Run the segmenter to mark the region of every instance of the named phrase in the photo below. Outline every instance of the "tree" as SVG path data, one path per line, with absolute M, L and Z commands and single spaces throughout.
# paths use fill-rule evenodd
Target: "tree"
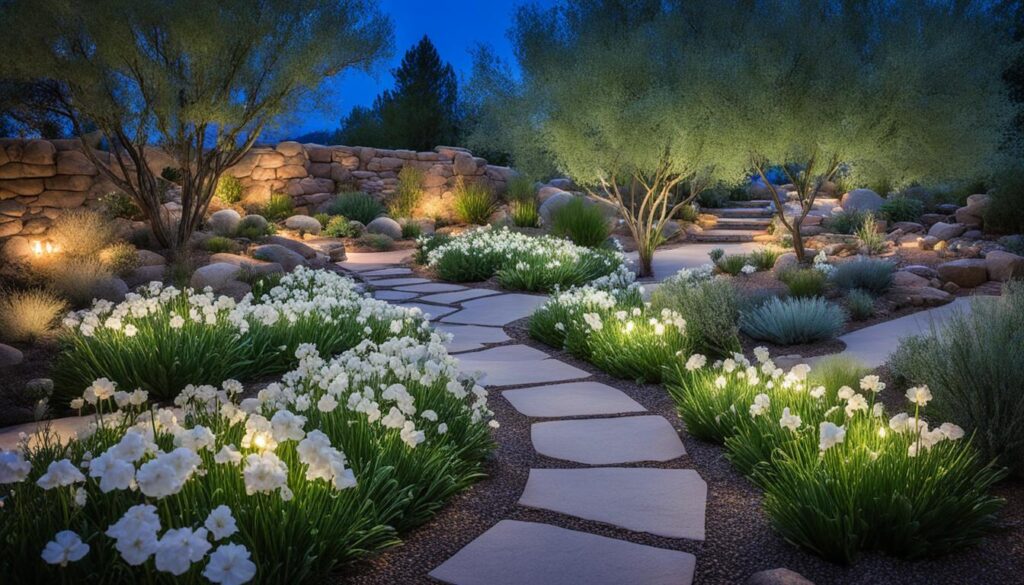
M 342 122 L 340 134 L 341 142 L 346 144 L 392 148 L 402 148 L 424 151 L 443 144 L 455 144 L 458 139 L 459 121 L 457 80 L 452 66 L 442 61 L 435 47 L 428 37 L 424 36 L 420 41 L 406 52 L 399 67 L 391 72 L 395 79 L 394 89 L 385 91 L 376 97 L 372 109 L 356 105 Z
M 754 170 L 768 186 L 767 171 L 770 165 L 780 165 L 797 192 L 795 208 L 788 211 L 782 195 L 770 188 L 780 223 L 792 236 L 797 258 L 806 260 L 800 228 L 824 183 L 833 179 L 841 164 L 849 165 L 855 178 L 865 183 L 883 180 L 898 185 L 921 181 L 935 182 L 988 172 L 994 160 L 1011 111 L 1001 76 L 1006 64 L 1008 39 L 982 3 L 958 1 L 893 3 L 883 0 L 853 0 L 827 4 L 814 0 L 759 2 L 747 12 L 741 46 L 736 52 L 714 117 L 719 130 L 750 151 Z
M 747 161 L 707 123 L 707 111 L 714 106 L 715 74 L 720 56 L 706 51 L 700 44 L 706 37 L 730 31 L 730 10 L 716 2 L 665 3 L 658 0 L 577 0 L 546 10 L 531 5 L 518 10 L 510 33 L 521 73 L 521 81 L 487 51 L 478 51 L 470 95 L 479 121 L 470 137 L 471 146 L 498 150 L 506 144 L 518 166 L 535 175 L 551 167 L 571 177 L 592 196 L 614 204 L 637 245 L 640 276 L 651 276 L 654 250 L 663 240 L 663 229 L 677 211 L 714 179 L 741 177 Z
M 391 38 L 390 22 L 367 0 L 258 0 L 220 0 L 216 2 L 177 0 L 97 0 L 85 3 L 50 0 L 13 0 L 0 6 L 0 39 L 4 56 L 0 77 L 44 83 L 53 90 L 51 111 L 69 119 L 75 135 L 82 136 L 83 125 L 93 122 L 110 146 L 109 158 L 83 144 L 83 150 L 105 177 L 131 196 L 146 215 L 160 244 L 175 251 L 182 248 L 205 214 L 220 175 L 244 156 L 265 127 L 299 101 L 313 94 L 323 79 L 353 67 L 368 68 L 388 51 Z M 181 219 L 162 213 L 161 189 L 147 162 L 149 146 L 158 146 L 175 159 L 181 170 Z

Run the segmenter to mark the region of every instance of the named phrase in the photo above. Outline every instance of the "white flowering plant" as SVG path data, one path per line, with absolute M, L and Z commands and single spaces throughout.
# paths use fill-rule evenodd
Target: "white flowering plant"
M 441 279 L 453 282 L 468 282 L 481 281 L 495 277 L 505 289 L 544 292 L 586 284 L 619 270 L 625 263 L 625 257 L 621 249 L 595 249 L 578 246 L 567 240 L 549 236 L 532 236 L 505 228 L 495 229 L 485 227 L 444 239 L 440 245 L 434 245 L 433 240 L 420 240 L 419 245 L 427 265 L 434 269 Z
M 231 379 L 219 386 L 188 386 L 175 398 L 175 408 L 155 408 L 143 391 L 123 392 L 110 380 L 96 380 L 81 397 L 96 406 L 92 425 L 76 438 L 63 442 L 47 430 L 17 451 L 0 451 L 0 570 L 14 582 L 207 582 L 229 584 L 315 582 L 338 565 L 397 543 L 397 532 L 424 521 L 455 493 L 481 477 L 481 462 L 491 449 L 486 392 L 471 379 L 461 378 L 455 361 L 444 350 L 442 334 L 432 333 L 426 342 L 406 335 L 375 343 L 367 339 L 333 359 L 323 359 L 311 343 L 296 349 L 297 367 L 250 398 L 241 399 L 243 385 Z
M 915 558 L 945 553 L 974 542 L 995 529 L 1002 500 L 987 494 L 990 487 L 1005 475 L 1003 470 L 984 464 L 960 427 L 947 422 L 930 428 L 922 413 L 931 396 L 926 386 L 908 389 L 911 411 L 889 416 L 878 398 L 886 384 L 856 367 L 815 377 L 809 366 L 800 363 L 787 372 L 775 365 L 764 348 L 756 348 L 754 363 L 740 354 L 709 364 L 705 357 L 697 354 L 678 360 L 667 386 L 690 433 L 700 438 L 725 444 L 728 459 L 765 491 L 765 508 L 775 528 L 789 541 L 833 562 L 852 563 L 861 550 L 878 549 L 895 556 Z
M 117 304 L 99 300 L 89 309 L 69 314 L 64 320 L 63 349 L 54 366 L 55 404 L 63 408 L 96 378 L 108 378 L 125 388 L 142 388 L 154 399 L 171 399 L 188 384 L 216 384 L 225 379 L 252 379 L 285 372 L 295 364 L 295 351 L 301 343 L 314 343 L 324 354 L 335 354 L 353 347 L 363 339 L 382 341 L 390 337 L 410 335 L 423 340 L 429 338 L 429 326 L 421 313 L 367 297 L 352 280 L 335 272 L 301 268 L 281 278 L 278 284 L 257 299 L 250 295 L 239 301 L 207 291 L 180 289 L 154 282 Z

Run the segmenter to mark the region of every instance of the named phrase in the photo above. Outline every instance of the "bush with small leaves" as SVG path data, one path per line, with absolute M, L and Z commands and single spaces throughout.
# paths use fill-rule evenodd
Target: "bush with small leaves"
M 260 209 L 259 214 L 271 222 L 280 221 L 294 214 L 294 204 L 292 199 L 289 195 L 281 193 L 273 193 L 268 200 Z
M 106 215 L 113 218 L 120 218 L 132 220 L 140 220 L 146 217 L 130 195 L 115 190 L 100 198 L 99 202 Z
M 324 235 L 331 237 L 353 237 L 358 235 L 351 225 L 349 220 L 345 216 L 331 216 L 324 228 Z
M 651 296 L 651 307 L 657 309 L 668 308 L 684 316 L 687 322 L 687 333 L 690 339 L 692 350 L 715 356 L 727 356 L 741 348 L 738 335 L 739 301 L 736 290 L 728 279 L 713 277 L 710 266 L 703 269 L 684 270 L 661 283 Z
M 867 319 L 874 315 L 874 306 L 875 300 L 873 295 L 861 289 L 853 289 L 848 292 L 846 296 L 846 304 L 848 312 L 853 319 L 859 321 Z
M 225 204 L 229 205 L 233 205 L 237 203 L 242 199 L 244 192 L 243 185 L 239 179 L 230 175 L 222 175 L 218 180 L 215 192 L 215 197 Z
M 903 196 L 895 196 L 887 198 L 878 211 L 881 217 L 891 222 L 917 222 L 920 218 L 924 211 L 924 206 L 922 201 L 913 197 Z
M 594 248 L 604 245 L 611 233 L 611 226 L 600 207 L 595 204 L 589 204 L 582 198 L 576 197 L 552 213 L 552 221 L 551 232 L 554 236 L 567 238 L 576 245 Z
M 740 318 L 740 329 L 753 339 L 768 341 L 778 345 L 796 345 L 833 339 L 841 332 L 846 320 L 846 316 L 842 309 L 820 297 L 780 299 L 776 297 L 769 300 L 759 307 L 742 312 Z
M 853 234 L 864 224 L 864 219 L 869 213 L 855 210 L 847 210 L 833 215 L 825 220 L 824 224 L 826 228 L 835 233 L 848 235 Z
M 815 268 L 798 268 L 794 267 L 785 270 L 780 273 L 778 278 L 787 286 L 790 295 L 796 297 L 814 297 L 819 296 L 823 293 L 827 279 L 827 275 L 823 272 Z
M 312 217 L 317 220 L 320 224 L 321 228 L 326 228 L 331 219 L 330 215 L 326 213 L 321 212 L 313 215 Z
M 329 206 L 327 211 L 332 215 L 340 215 L 352 220 L 359 221 L 365 225 L 385 214 L 385 208 L 376 198 L 364 192 L 354 191 L 339 194 Z
M 861 289 L 874 294 L 880 294 L 886 291 L 892 285 L 893 275 L 896 267 L 894 263 L 884 260 L 861 257 L 855 260 L 837 264 L 831 273 L 830 280 L 838 287 L 843 290 Z

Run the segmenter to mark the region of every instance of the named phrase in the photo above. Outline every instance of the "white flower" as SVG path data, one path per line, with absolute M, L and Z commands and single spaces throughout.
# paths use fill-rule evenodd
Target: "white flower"
M 209 530 L 215 540 L 220 540 L 228 537 L 237 532 L 237 525 L 229 507 L 225 505 L 221 505 L 211 511 L 203 525 Z
M 714 384 L 715 388 L 720 389 L 726 388 L 727 383 L 727 379 L 723 376 L 720 375 L 715 379 Z
M 741 269 L 741 272 L 746 275 L 752 274 L 753 273 L 757 271 L 756 267 L 753 266 L 749 264 L 745 264 Z
M 886 385 L 879 381 L 879 377 L 876 375 L 868 375 L 860 380 L 860 388 L 863 390 L 869 390 L 874 393 L 878 393 L 885 389 Z
M 789 407 L 785 407 L 783 410 L 782 416 L 779 422 L 782 428 L 788 428 L 789 430 L 794 432 L 798 430 L 802 423 L 801 417 L 791 413 Z
M 225 445 L 214 457 L 215 463 L 222 464 L 231 464 L 238 465 L 242 460 L 242 454 L 232 445 Z
M 194 531 L 187 528 L 170 529 L 163 535 L 158 544 L 155 557 L 155 565 L 158 570 L 179 576 L 191 569 L 191 564 L 200 561 L 211 547 L 207 539 L 207 531 L 204 527 Z
M 686 362 L 685 366 L 688 371 L 693 371 L 702 368 L 706 365 L 707 361 L 706 355 L 698 354 L 692 354 Z
M 317 401 L 317 406 L 318 410 L 324 413 L 332 412 L 339 404 L 332 394 L 325 394 Z
M 286 410 L 280 410 L 275 413 L 271 419 L 271 426 L 273 438 L 279 443 L 289 440 L 301 440 L 305 435 L 303 428 L 306 421 L 306 417 L 293 414 Z
M 906 413 L 900 413 L 890 418 L 889 423 L 889 428 L 896 432 L 901 433 L 909 430 L 908 425 L 909 415 Z
M 80 410 L 84 407 L 85 401 L 81 398 L 75 398 L 70 401 L 70 408 L 76 410 Z
M 855 391 L 851 387 L 843 385 L 837 392 L 837 397 L 841 400 L 849 400 L 853 395 L 854 397 Z
M 807 376 L 811 369 L 809 365 L 805 364 L 798 364 L 791 367 L 790 373 L 794 376 L 796 380 L 801 381 L 805 380 Z
M 183 447 L 196 452 L 206 449 L 212 450 L 215 445 L 216 439 L 213 433 L 208 428 L 198 425 L 190 429 L 177 433 L 174 438 L 174 445 L 178 447 Z
M 156 552 L 158 544 L 157 532 L 160 528 L 160 521 L 157 515 L 155 506 L 142 504 L 131 507 L 118 522 L 107 528 L 106 535 L 115 539 L 115 546 L 127 563 L 134 566 L 142 565 Z
M 74 502 L 79 508 L 84 507 L 87 502 L 88 495 L 85 489 L 80 487 L 75 491 Z
M 56 565 L 65 566 L 70 562 L 74 562 L 80 560 L 89 552 L 90 548 L 88 544 L 83 543 L 78 535 L 74 531 L 64 530 L 56 534 L 53 541 L 48 542 L 45 546 L 41 556 L 45 562 Z
M 906 396 L 909 401 L 921 407 L 925 406 L 932 398 L 932 394 L 927 386 L 911 387 L 906 392 Z
M 872 415 L 875 417 L 882 417 L 884 413 L 884 406 L 881 402 L 873 404 L 875 405 L 872 408 Z
M 20 482 L 25 480 L 31 470 L 31 464 L 24 459 L 21 453 L 16 451 L 0 450 L 0 484 L 7 484 Z
M 844 426 L 838 426 L 830 422 L 821 422 L 819 428 L 819 433 L 820 437 L 819 444 L 819 449 L 823 452 L 835 445 L 844 442 L 846 431 Z
M 243 473 L 247 495 L 251 495 L 255 493 L 270 493 L 286 485 L 287 477 L 287 466 L 272 452 L 264 452 L 260 454 L 251 454 L 246 457 L 246 463 Z
M 446 423 L 442 423 L 437 426 L 437 431 L 439 435 L 443 435 L 447 433 L 448 429 L 448 425 Z
M 826 391 L 825 386 L 817 386 L 811 390 L 809 394 L 814 398 L 819 399 L 823 397 Z
M 97 402 L 111 398 L 116 390 L 114 383 L 105 378 L 101 378 L 94 381 L 83 393 L 83 397 L 85 401 L 91 404 L 97 404 Z
M 754 403 L 750 406 L 749 411 L 752 418 L 765 414 L 770 406 L 770 397 L 766 394 L 762 393 L 755 396 Z
M 46 472 L 38 478 L 36 483 L 45 490 L 47 490 L 57 487 L 62 487 L 85 481 L 85 475 L 68 459 L 62 459 L 62 460 L 50 462 Z
M 104 493 L 108 493 L 114 490 L 128 490 L 135 478 L 135 467 L 128 461 L 116 457 L 112 452 L 113 448 L 90 461 L 89 476 L 100 479 L 99 488 Z
M 760 363 L 764 363 L 770 360 L 770 355 L 768 349 L 762 346 L 759 346 L 754 348 L 753 352 L 756 360 Z
M 863 395 L 859 394 L 855 394 L 849 398 L 844 410 L 847 417 L 852 417 L 857 411 L 867 411 L 868 407 L 867 401 Z
M 221 545 L 211 554 L 203 574 L 210 582 L 222 585 L 240 585 L 254 579 L 258 568 L 250 559 L 250 552 L 242 545 L 232 543 Z
M 169 324 L 171 328 L 176 330 L 182 328 L 185 323 L 185 321 L 180 315 L 176 314 L 169 319 Z
M 959 440 L 965 435 L 964 431 L 960 426 L 947 422 L 941 425 L 938 429 L 948 440 Z
M 133 324 L 127 324 L 124 328 L 124 332 L 127 337 L 134 337 L 138 333 L 138 329 Z

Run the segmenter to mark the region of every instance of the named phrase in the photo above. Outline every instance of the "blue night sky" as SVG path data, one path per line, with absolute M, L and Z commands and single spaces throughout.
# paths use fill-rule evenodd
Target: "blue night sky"
M 390 71 L 400 63 L 403 54 L 425 34 L 431 38 L 442 58 L 453 66 L 461 84 L 470 73 L 472 62 L 470 50 L 480 43 L 489 44 L 505 60 L 512 63 L 511 45 L 506 34 L 516 6 L 523 4 L 524 0 L 435 0 L 427 2 L 420 0 L 378 0 L 381 11 L 392 18 L 394 29 L 394 50 L 390 59 L 370 75 L 361 71 L 349 72 L 325 83 L 326 96 L 317 108 L 303 108 L 283 123 L 283 128 L 271 134 L 278 138 L 297 136 L 311 131 L 337 128 L 340 120 L 354 105 L 370 105 L 377 94 L 392 87 L 393 81 Z M 540 5 L 553 5 L 556 0 L 540 0 Z

